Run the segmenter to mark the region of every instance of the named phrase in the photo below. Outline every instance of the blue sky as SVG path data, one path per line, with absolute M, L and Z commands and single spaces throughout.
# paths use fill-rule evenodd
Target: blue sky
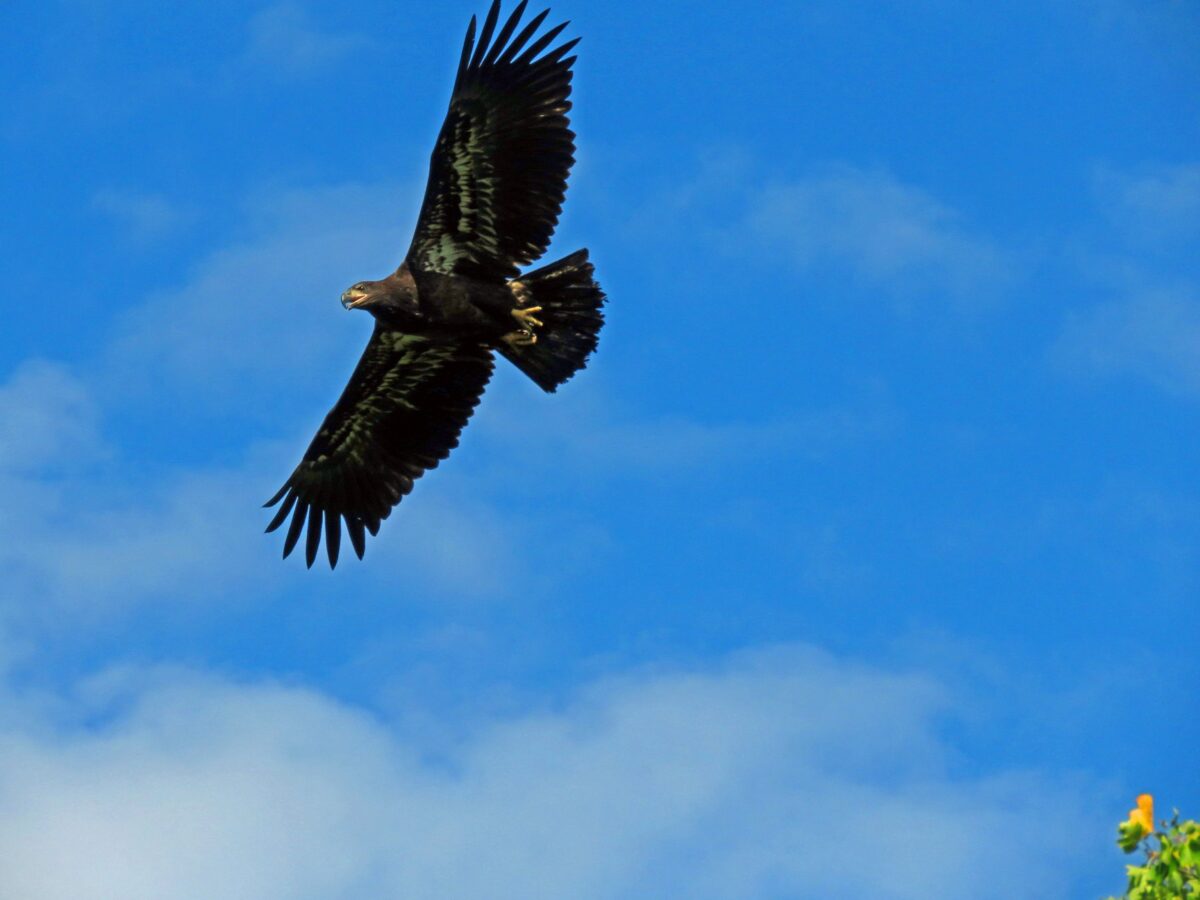
M 391 271 L 408 243 L 464 27 L 484 3 L 320 2 L 165 4 L 65 0 L 0 7 L 0 263 L 9 297 L 0 354 L 0 792 L 0 895 L 28 898 L 739 897 L 1095 897 L 1122 887 L 1113 827 L 1142 790 L 1195 816 L 1200 792 L 1187 756 L 1199 742 L 1200 616 L 1200 262 L 1200 8 L 1183 0 L 992 4 L 795 2 L 686 10 L 665 1 L 555 6 L 581 36 L 574 115 L 580 150 L 551 259 L 588 245 L 611 303 L 599 353 L 584 374 L 551 397 L 502 368 L 457 451 L 400 506 L 361 562 L 331 572 L 280 559 L 259 504 L 277 489 L 345 382 L 371 327 L 337 303 L 346 285 Z

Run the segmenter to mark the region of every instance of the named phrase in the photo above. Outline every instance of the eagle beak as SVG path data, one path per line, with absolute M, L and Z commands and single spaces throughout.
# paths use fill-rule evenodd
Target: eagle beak
M 341 302 L 344 308 L 348 310 L 359 308 L 363 306 L 368 302 L 370 295 L 362 291 L 347 290 L 341 296 Z

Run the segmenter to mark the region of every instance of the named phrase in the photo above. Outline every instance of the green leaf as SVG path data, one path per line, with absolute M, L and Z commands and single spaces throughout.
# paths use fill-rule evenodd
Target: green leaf
M 1144 828 L 1138 823 L 1123 821 L 1118 827 L 1118 836 L 1117 843 L 1124 852 L 1131 853 L 1135 851 L 1142 840 L 1146 835 Z

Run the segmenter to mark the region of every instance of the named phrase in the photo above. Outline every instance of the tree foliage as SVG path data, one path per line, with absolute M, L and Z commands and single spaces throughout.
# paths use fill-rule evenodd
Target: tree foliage
M 1170 821 L 1162 821 L 1156 830 L 1153 818 L 1153 798 L 1148 793 L 1139 796 L 1127 819 L 1119 824 L 1117 844 L 1127 853 L 1134 853 L 1141 847 L 1146 857 L 1142 865 L 1127 865 L 1128 885 L 1122 900 L 1200 900 L 1200 824 L 1193 820 L 1180 820 L 1177 809 Z

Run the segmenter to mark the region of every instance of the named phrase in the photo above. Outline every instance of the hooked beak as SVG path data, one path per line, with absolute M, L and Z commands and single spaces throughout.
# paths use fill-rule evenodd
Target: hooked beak
M 341 302 L 344 308 L 348 310 L 359 308 L 366 305 L 369 301 L 371 295 L 364 291 L 349 289 L 341 295 Z

